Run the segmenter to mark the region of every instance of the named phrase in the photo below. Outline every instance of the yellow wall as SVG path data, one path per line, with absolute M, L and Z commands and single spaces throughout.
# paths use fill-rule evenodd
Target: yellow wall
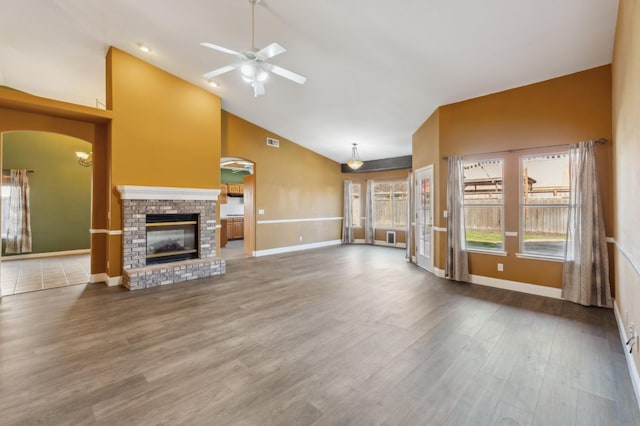
M 615 171 L 613 189 L 615 195 L 614 206 L 615 212 L 614 233 L 617 249 L 614 263 L 616 276 L 616 304 L 623 320 L 627 311 L 629 320 L 640 326 L 640 241 L 638 237 L 640 226 L 638 194 L 638 184 L 640 180 L 640 170 L 638 166 L 640 159 L 640 76 L 640 56 L 638 52 L 640 44 L 640 3 L 634 0 L 620 0 L 613 61 L 613 121 L 614 147 L 613 158 Z M 640 370 L 640 358 L 636 349 L 633 354 L 636 365 Z
M 111 217 L 109 230 L 122 230 L 120 199 L 115 187 L 119 185 L 138 185 L 199 188 L 218 188 L 220 184 L 220 171 L 219 166 L 221 145 L 220 100 L 217 96 L 115 48 L 111 48 L 107 56 L 107 108 L 113 111 L 110 148 L 109 152 L 111 197 L 109 208 Z M 121 235 L 111 235 L 108 276 L 118 276 L 121 272 Z
M 435 226 L 447 226 L 442 212 L 446 209 L 446 191 L 447 167 L 441 156 L 480 154 L 490 152 L 572 143 L 604 137 L 611 140 L 611 66 L 603 66 L 597 68 L 518 88 L 441 107 L 413 136 L 414 169 L 426 166 L 432 161 L 438 169 L 435 173 L 437 191 L 435 213 Z M 475 253 L 469 255 L 471 274 L 560 288 L 562 263 L 517 258 L 518 237 L 505 237 L 506 257 Z M 611 143 L 598 147 L 598 164 L 602 190 L 607 232 L 612 229 L 610 162 Z M 519 209 L 505 208 L 505 231 L 519 231 Z M 436 253 L 434 257 L 436 268 L 444 268 L 444 234 L 436 233 Z M 505 154 L 501 157 L 511 156 L 516 160 L 510 163 L 516 166 L 505 170 L 505 181 L 518 182 L 517 153 Z M 505 186 L 505 205 L 517 206 L 517 185 L 511 185 L 511 190 Z M 497 272 L 497 263 L 504 263 L 504 272 Z M 437 119 L 437 124 L 430 122 Z
M 279 223 L 260 223 L 261 221 L 307 219 L 333 218 L 342 217 L 342 178 L 339 164 L 290 141 L 242 119 L 223 110 L 222 115 L 222 157 L 241 157 L 255 163 L 256 186 L 255 208 L 265 210 L 263 215 L 256 214 L 256 251 L 339 240 L 341 236 L 342 220 L 298 221 Z M 266 145 L 266 137 L 273 137 L 280 140 L 280 148 L 274 148 Z

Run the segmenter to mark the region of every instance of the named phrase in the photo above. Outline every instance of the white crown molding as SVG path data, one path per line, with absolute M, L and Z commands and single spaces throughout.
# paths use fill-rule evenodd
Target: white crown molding
M 216 201 L 220 192 L 220 189 L 190 188 L 169 187 L 147 186 L 120 185 L 116 188 L 120 192 L 122 200 L 205 200 Z

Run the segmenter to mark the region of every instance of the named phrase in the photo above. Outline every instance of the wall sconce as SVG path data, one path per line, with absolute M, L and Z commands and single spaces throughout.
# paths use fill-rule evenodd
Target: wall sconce
M 363 164 L 363 163 L 359 158 L 358 152 L 357 149 L 357 143 L 353 143 L 352 150 L 352 156 L 351 160 L 347 161 L 346 163 L 352 170 L 356 170 L 360 168 Z
M 88 153 L 80 151 L 76 152 L 75 153 L 79 164 L 84 167 L 91 167 L 93 159 L 92 158 L 92 153 Z

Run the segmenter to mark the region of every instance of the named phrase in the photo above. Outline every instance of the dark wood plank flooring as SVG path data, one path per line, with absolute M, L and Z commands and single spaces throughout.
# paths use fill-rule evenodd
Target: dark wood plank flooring
M 0 424 L 59 424 L 310 425 L 360 424 L 391 425 L 640 425 L 640 418 L 612 310 L 582 307 L 568 302 L 439 279 L 404 261 L 404 251 L 370 246 L 343 246 L 297 253 L 230 261 L 225 276 L 135 292 L 98 285 L 77 286 L 6 297 L 0 302 Z

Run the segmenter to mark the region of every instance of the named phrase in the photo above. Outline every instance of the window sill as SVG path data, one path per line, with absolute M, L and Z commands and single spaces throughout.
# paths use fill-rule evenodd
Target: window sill
M 467 252 L 472 253 L 476 253 L 492 255 L 500 256 L 505 257 L 509 254 L 508 253 L 503 251 L 486 250 L 476 249 L 466 249 Z
M 527 259 L 540 260 L 565 263 L 563 258 L 548 256 L 534 254 L 516 253 L 516 257 L 521 258 Z

